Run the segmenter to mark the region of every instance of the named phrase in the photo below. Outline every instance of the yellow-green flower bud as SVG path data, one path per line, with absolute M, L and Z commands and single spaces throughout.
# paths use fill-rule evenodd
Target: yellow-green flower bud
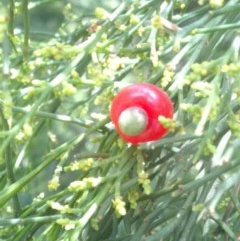
M 155 28 L 160 29 L 164 29 L 164 25 L 163 24 L 160 16 L 159 15 L 155 15 L 151 20 L 151 25 Z
M 113 206 L 115 210 L 116 216 L 118 217 L 126 215 L 126 207 L 125 209 L 126 204 L 122 199 L 121 197 L 117 197 L 119 198 L 114 198 L 116 199 L 112 200 Z
M 224 0 L 209 0 L 209 5 L 213 8 L 219 8 L 223 6 L 224 4 Z
M 130 24 L 137 25 L 140 21 L 139 17 L 135 15 L 131 15 L 130 18 Z
M 96 17 L 99 19 L 105 20 L 104 19 L 108 18 L 109 14 L 107 11 L 102 8 L 98 7 L 97 7 L 94 12 Z

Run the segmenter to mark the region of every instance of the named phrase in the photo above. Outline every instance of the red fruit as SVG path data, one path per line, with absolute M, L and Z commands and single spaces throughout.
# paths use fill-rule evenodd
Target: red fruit
M 152 84 L 146 83 L 136 83 L 138 84 L 133 84 L 121 90 L 116 96 L 113 100 L 110 111 L 110 115 L 118 133 L 124 140 L 133 144 L 138 144 L 144 142 L 153 141 L 159 139 L 166 134 L 168 130 L 159 122 L 158 117 L 163 116 L 166 118 L 173 118 L 173 106 L 172 102 L 166 92 L 156 86 Z

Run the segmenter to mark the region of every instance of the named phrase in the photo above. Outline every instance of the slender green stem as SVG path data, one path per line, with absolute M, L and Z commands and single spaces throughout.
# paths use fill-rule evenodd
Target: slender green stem
M 6 148 L 5 151 L 5 162 L 7 174 L 10 184 L 14 184 L 16 180 L 15 177 L 13 169 L 12 156 L 12 150 L 11 143 L 9 143 Z M 21 211 L 21 209 L 17 194 L 15 193 L 13 197 L 13 207 L 14 213 L 16 217 L 20 215 Z M 4 129 L 7 130 L 9 130 L 9 127 L 7 121 L 4 116 L 1 110 L 0 111 L 0 115 Z
M 200 187 L 204 185 L 209 181 L 213 180 L 217 178 L 224 173 L 234 168 L 239 165 L 239 161 L 236 161 L 236 162 L 225 164 L 225 165 L 218 168 L 215 168 L 214 171 L 213 171 L 206 175 L 201 178 L 198 179 L 181 186 L 181 189 L 174 191 L 172 194 L 174 197 L 182 194 L 191 190 L 193 190 Z
M 193 231 L 197 228 L 196 226 L 197 220 L 199 216 L 199 212 L 195 211 L 191 211 L 187 220 L 187 222 L 184 228 L 181 233 L 181 238 L 178 240 L 180 241 L 193 240 L 189 237 L 194 237 L 194 235 Z M 199 190 L 198 193 L 199 196 L 198 201 L 197 199 L 199 205 L 202 205 L 205 201 L 208 194 L 212 187 L 212 185 L 214 181 L 211 182 L 210 182 L 201 190 L 201 194 Z M 193 210 L 193 207 L 192 208 Z
M 79 135 L 73 138 L 68 142 L 67 142 L 60 146 L 54 151 L 53 151 L 43 158 L 44 160 L 40 165 L 27 175 L 23 177 L 16 182 L 11 185 L 7 188 L 0 192 L 0 206 L 4 205 L 7 201 L 11 198 L 19 191 L 29 182 L 44 169 L 61 155 L 65 152 L 71 147 L 83 141 L 85 137 L 89 135 L 90 133 L 95 131 L 106 123 L 108 121 L 107 119 L 100 122 L 96 125 L 89 129 L 83 134 L 79 136 Z
M 14 15 L 15 17 L 14 13 L 15 5 L 15 0 L 10 0 L 9 3 L 10 1 L 9 5 L 10 3 L 9 10 L 9 17 L 8 32 L 11 36 L 12 35 L 14 34 Z
M 237 236 L 235 234 L 233 230 L 232 230 L 228 224 L 223 221 L 222 221 L 220 216 L 216 213 L 211 213 L 211 217 L 221 228 L 228 236 L 229 237 L 233 240 L 237 240 L 235 241 L 239 240 Z
M 61 83 L 63 81 L 67 79 L 72 70 L 73 69 L 83 60 L 85 55 L 93 48 L 98 41 L 101 36 L 105 31 L 106 30 L 108 25 L 106 23 L 106 25 L 102 27 L 100 31 L 94 36 L 86 41 L 80 46 L 83 50 L 83 52 L 76 56 L 76 58 L 68 65 L 67 66 L 63 72 L 59 74 L 50 82 L 50 86 L 47 86 L 45 90 L 43 91 L 41 95 L 36 101 L 29 112 L 18 122 L 18 125 L 14 126 L 11 130 L 11 132 L 3 144 L 0 148 L 0 154 L 16 134 L 21 128 L 27 119 L 33 117 L 36 112 L 43 102 L 43 100 L 50 94 L 54 87 L 55 87 Z
M 232 29 L 238 29 L 240 27 L 240 23 L 236 23 L 232 24 L 226 24 L 218 26 L 204 28 L 200 28 L 193 30 L 193 32 L 191 33 L 196 34 L 207 33 L 219 31 L 224 31 Z
M 51 216 L 34 217 L 26 218 L 15 218 L 11 219 L 1 218 L 0 220 L 0 224 L 1 226 L 14 225 L 22 225 L 36 223 L 48 223 L 56 220 L 63 217 L 61 216 L 63 215 L 53 215 Z
M 4 97 L 8 99 L 9 98 L 10 98 L 9 88 L 8 84 L 10 71 L 10 62 L 9 58 L 10 52 L 10 47 L 8 38 L 6 34 L 4 35 L 3 44 L 3 66 L 2 73 L 3 75 L 2 80 L 1 87 L 4 92 Z M 13 168 L 12 151 L 12 144 L 10 141 L 6 143 L 5 144 L 5 140 L 3 140 L 3 144 L 1 145 L 5 145 L 5 149 L 2 149 L 1 154 L 2 152 L 5 160 L 6 171 L 8 179 L 10 183 L 10 184 L 14 184 L 16 180 L 15 179 Z M 17 194 L 13 195 L 13 209 L 15 217 L 19 216 L 21 212 L 21 209 Z M 7 119 L 5 116 L 4 110 L 0 107 L 0 117 L 2 124 L 3 130 L 7 133 L 10 129 Z M 10 7 L 11 9 L 11 4 Z
M 75 158 L 79 159 L 92 158 L 100 159 L 100 160 L 104 159 L 106 160 L 104 161 L 109 160 L 110 154 L 108 153 L 100 153 L 96 152 L 98 153 L 85 153 L 77 154 L 76 153 Z
M 40 0 L 38 1 L 32 1 L 29 5 L 29 9 L 33 9 L 43 5 L 46 5 L 53 2 L 53 0 Z M 54 0 L 54 2 L 59 2 L 57 1 L 61 2 L 63 0 Z
M 46 112 L 42 111 L 36 111 L 34 115 L 40 117 L 48 119 L 56 120 L 60 121 L 67 122 L 80 125 L 81 126 L 85 127 L 89 127 L 91 125 L 87 123 L 78 118 L 71 117 L 66 115 L 59 114 Z M 29 113 L 29 109 L 16 106 L 15 105 L 12 109 L 13 111 L 26 114 L 27 113 Z
M 49 92 L 49 90 L 46 90 L 46 92 L 42 93 L 42 95 L 37 99 L 35 103 L 32 107 L 29 113 L 28 113 L 19 120 L 18 124 L 11 128 L 11 131 L 10 129 L 9 134 L 5 140 L 0 147 L 0 154 L 12 140 L 18 132 L 22 127 L 26 121 L 27 119 L 32 117 L 48 94 Z
M 151 236 L 152 237 L 148 239 L 151 241 L 158 240 L 160 239 L 165 240 L 165 236 L 166 237 L 172 232 L 177 229 L 177 227 L 181 226 L 182 223 L 185 216 L 186 216 L 190 209 L 193 201 L 196 194 L 195 192 L 191 192 L 190 194 L 183 205 L 179 211 L 178 215 L 173 219 L 167 225 Z M 146 222 L 148 221 L 144 222 L 138 230 L 140 230 L 133 236 L 135 237 L 131 240 L 134 241 L 139 241 L 144 231 L 144 229 L 146 229 L 148 225 L 151 225 L 151 222 Z M 156 211 L 160 212 L 157 210 L 156 210 Z
M 72 241 L 77 240 L 82 231 L 86 225 L 92 217 L 97 211 L 99 207 L 103 201 L 106 196 L 107 195 L 108 195 L 109 190 L 106 186 L 96 197 L 91 203 L 91 205 L 81 218 L 78 225 L 74 230 L 74 231 L 70 237 L 70 239 L 68 240 Z
M 224 14 L 231 13 L 231 14 L 235 12 L 239 13 L 240 9 L 240 3 L 235 3 L 235 4 L 223 7 L 224 8 L 220 8 L 213 11 L 214 10 L 209 11 L 209 14 L 212 16 L 222 15 Z
M 29 15 L 28 6 L 29 0 L 22 0 L 23 19 L 24 29 L 24 33 L 23 50 L 23 57 L 25 60 L 28 59 L 29 51 L 29 26 L 30 28 L 29 23 Z
M 2 71 L 3 78 L 2 79 L 1 88 L 5 91 L 7 91 L 8 85 L 8 78 L 10 74 L 10 62 L 9 57 L 11 50 L 9 39 L 6 33 L 5 32 L 3 39 L 2 49 L 3 57 L 2 55 L 3 60 Z

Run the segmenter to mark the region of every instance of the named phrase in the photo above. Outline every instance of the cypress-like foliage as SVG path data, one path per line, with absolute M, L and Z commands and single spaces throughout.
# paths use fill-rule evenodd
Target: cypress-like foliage
M 86 241 L 212 241 L 240 240 L 240 157 L 240 25 L 239 20 L 240 2 L 236 0 L 198 0 L 147 0 L 97 1 L 11 0 L 0 3 L 0 168 L 0 240 L 13 241 L 33 240 Z M 119 90 L 130 84 L 139 82 L 155 84 L 169 94 L 174 106 L 174 120 L 159 118 L 160 123 L 170 129 L 168 134 L 157 141 L 131 145 L 119 137 L 109 117 L 111 102 Z

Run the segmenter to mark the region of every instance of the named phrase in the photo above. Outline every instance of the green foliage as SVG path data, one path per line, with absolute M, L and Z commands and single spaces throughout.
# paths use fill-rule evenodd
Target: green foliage
M 44 1 L 4 1 L 0 8 L 0 41 L 1 45 L 0 102 L 0 240 L 14 241 L 33 240 L 134 241 L 145 240 L 149 241 L 238 240 L 240 209 L 239 191 L 240 171 L 240 141 L 240 60 L 239 19 L 240 3 L 236 0 L 225 1 L 221 0 L 198 1 L 182 0 L 162 1 L 158 0 L 92 1 Z M 168 92 L 174 102 L 175 114 L 174 121 L 159 117 L 159 121 L 171 128 L 169 134 L 159 141 L 131 146 L 119 138 L 109 119 L 109 108 L 112 98 L 120 88 L 134 82 L 149 82 L 161 87 Z

